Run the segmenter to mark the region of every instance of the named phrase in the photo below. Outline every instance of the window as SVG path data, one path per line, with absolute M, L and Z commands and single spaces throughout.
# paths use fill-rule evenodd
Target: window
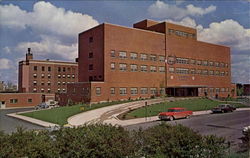
M 61 76 L 64 78 L 67 76 L 64 74 Z
M 65 66 L 64 68 L 63 66 L 63 72 L 67 71 L 66 70 Z
M 72 78 L 75 78 L 75 76 L 76 75 L 72 74 Z
M 225 67 L 225 65 L 222 61 L 220 64 L 220 67 Z
M 138 71 L 137 65 L 135 64 L 131 64 L 130 67 L 131 72 L 135 72 Z
M 89 66 L 89 70 L 93 70 L 93 64 L 90 64 Z
M 226 70 L 225 75 L 228 76 L 228 71 L 227 72 Z
M 214 88 L 210 88 L 209 90 L 211 94 L 212 93 L 214 92 Z
M 160 73 L 161 73 L 165 72 L 165 66 L 162 66 L 158 67 Z
M 137 59 L 138 54 L 133 52 L 131 53 L 130 54 L 130 59 Z
M 141 65 L 140 68 L 141 68 L 141 72 L 147 72 L 147 66 L 145 65 Z
M 126 95 L 127 93 L 127 88 L 119 88 L 120 95 Z
M 217 70 L 216 72 L 215 70 L 215 75 L 219 76 L 220 74 L 221 73 Z
M 58 78 L 61 78 L 61 76 L 62 75 L 58 74 Z
M 157 70 L 156 66 L 150 66 L 150 72 L 157 72 Z
M 51 82 L 49 81 L 47 83 L 49 87 L 51 84 Z
M 150 92 L 152 95 L 156 95 L 157 93 L 157 88 L 150 88 Z
M 217 94 L 218 93 L 220 92 L 220 88 L 217 88 L 215 89 Z
M 14 104 L 18 102 L 18 99 L 10 99 L 10 103 Z
M 196 60 L 192 59 L 190 59 L 190 64 L 196 65 L 194 64 L 196 64 Z
M 202 75 L 208 75 L 208 70 L 202 70 Z
M 101 87 L 96 87 L 96 95 L 101 95 Z
M 48 74 L 48 78 L 51 78 L 51 74 Z
M 165 93 L 165 88 L 160 88 L 160 94 L 164 95 Z
M 58 67 L 58 72 L 61 72 L 61 67 Z
M 221 71 L 220 74 L 221 76 L 225 76 L 225 72 L 223 71 Z
M 120 51 L 119 54 L 119 58 L 124 58 L 122 59 L 127 58 L 127 53 L 123 51 Z
M 37 86 L 37 81 L 35 79 L 33 82 L 34 87 L 36 84 Z
M 188 64 L 188 59 L 184 58 L 176 58 L 176 63 L 183 64 Z
M 204 66 L 208 66 L 208 61 L 202 61 L 202 65 Z
M 72 68 L 68 67 L 67 70 L 69 72 L 72 70 L 70 69 Z
M 61 83 L 59 80 L 57 84 L 60 85 Z
M 214 75 L 214 71 L 212 70 L 210 70 L 209 73 L 209 75 Z
M 93 41 L 93 37 L 89 37 L 89 43 L 92 43 Z
M 115 94 L 115 89 L 116 88 L 112 87 L 110 89 L 110 94 Z
M 218 67 L 219 67 L 219 62 L 215 62 L 215 66 Z
M 170 73 L 174 73 L 174 71 L 175 71 L 173 67 L 169 67 L 169 71 Z
M 44 84 L 44 82 L 41 82 L 42 87 Z
M 196 72 L 196 74 L 201 74 L 202 70 L 201 69 L 197 69 Z
M 32 99 L 29 98 L 28 101 L 28 103 L 32 103 Z
M 176 73 L 179 74 L 188 74 L 189 69 L 181 68 L 176 68 Z
M 115 70 L 115 63 L 112 63 L 110 64 L 111 70 Z
M 52 91 L 50 90 L 52 89 L 48 88 L 47 91 L 49 93 Z
M 45 67 L 43 65 L 42 67 L 42 71 L 45 71 Z
M 41 77 L 44 78 L 45 76 L 45 74 L 41 74 Z
M 115 57 L 115 51 L 113 50 L 112 49 L 110 53 L 111 57 Z
M 37 78 L 37 74 L 33 74 L 33 77 L 36 78 Z
M 172 29 L 168 29 L 169 33 L 170 34 L 174 33 L 174 30 Z
M 62 85 L 65 85 L 66 83 L 67 82 L 62 82 Z
M 140 59 L 143 60 L 147 60 L 147 54 L 140 54 Z
M 197 62 L 197 65 L 201 65 L 201 63 L 202 65 L 201 60 L 197 60 L 196 64 Z
M 159 61 L 161 62 L 165 62 L 165 56 L 159 56 Z
M 37 89 L 35 88 L 33 88 L 33 92 L 37 92 Z
M 130 89 L 131 91 L 131 95 L 137 95 L 138 93 L 138 89 L 136 88 L 132 88 Z
M 68 73 L 67 78 L 70 78 L 70 74 L 69 75 Z
M 34 71 L 37 71 L 37 66 L 34 66 Z
M 190 69 L 190 74 L 195 74 L 195 69 Z
M 41 88 L 41 92 L 43 93 L 44 92 L 44 88 Z
M 122 63 L 118 65 L 120 66 L 119 67 L 120 71 L 126 71 L 127 67 L 127 64 Z
M 57 91 L 58 91 L 59 94 L 60 92 L 60 88 L 59 87 Z
M 213 61 L 209 61 L 209 66 L 214 66 L 214 62 Z
M 225 88 L 221 88 L 221 92 L 225 92 Z
M 50 72 L 51 71 L 51 67 L 48 67 L 48 71 Z
M 155 55 L 150 55 L 150 60 L 153 61 L 157 61 L 157 56 Z
M 93 52 L 89 52 L 89 58 L 93 58 Z
M 147 94 L 148 92 L 148 88 L 141 88 L 141 94 Z

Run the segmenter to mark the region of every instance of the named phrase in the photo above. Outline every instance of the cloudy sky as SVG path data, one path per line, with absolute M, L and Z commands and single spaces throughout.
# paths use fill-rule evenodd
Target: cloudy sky
M 77 57 L 78 47 L 77 41 L 78 33 L 105 22 L 131 27 L 133 23 L 145 19 L 150 19 L 160 21 L 169 21 L 198 29 L 198 40 L 218 44 L 222 44 L 231 47 L 232 61 L 232 82 L 243 83 L 250 83 L 250 0 L 228 0 L 206 1 L 202 0 L 166 1 L 81 1 L 62 1 L 58 0 L 54 1 L 24 1 L 20 0 L 14 1 L 0 0 L 0 80 L 9 81 L 17 83 L 17 69 L 18 61 L 23 60 L 28 47 L 31 47 L 35 58 L 38 59 L 47 59 L 72 61 Z

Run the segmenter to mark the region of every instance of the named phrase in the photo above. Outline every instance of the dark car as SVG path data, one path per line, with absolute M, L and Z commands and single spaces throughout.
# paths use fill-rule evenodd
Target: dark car
M 218 105 L 218 106 L 213 108 L 212 111 L 214 113 L 221 113 L 228 112 L 232 112 L 237 109 L 232 105 L 228 104 L 222 104 Z
M 36 106 L 35 107 L 36 110 L 41 109 L 45 109 L 49 108 L 49 104 L 48 106 L 44 101 L 43 103 L 41 103 Z

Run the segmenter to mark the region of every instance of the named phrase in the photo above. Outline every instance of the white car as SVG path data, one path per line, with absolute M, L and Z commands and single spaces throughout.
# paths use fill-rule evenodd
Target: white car
M 244 127 L 242 131 L 245 136 L 249 130 L 250 132 L 250 126 L 245 126 L 247 127 Z

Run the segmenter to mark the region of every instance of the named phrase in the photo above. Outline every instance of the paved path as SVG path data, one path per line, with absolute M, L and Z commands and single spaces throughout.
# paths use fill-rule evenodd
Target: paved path
M 97 123 L 110 123 L 114 125 L 118 124 L 124 126 L 132 124 L 139 123 L 144 120 L 145 122 L 145 119 L 141 119 L 125 120 L 123 121 L 118 119 L 117 116 L 125 112 L 141 107 L 145 106 L 145 101 L 149 105 L 166 101 L 175 100 L 179 100 L 190 99 L 188 98 L 156 98 L 158 99 L 145 100 L 132 102 L 121 104 L 106 107 L 81 113 L 68 118 L 68 124 L 72 125 L 73 126 L 79 126 L 84 124 Z

